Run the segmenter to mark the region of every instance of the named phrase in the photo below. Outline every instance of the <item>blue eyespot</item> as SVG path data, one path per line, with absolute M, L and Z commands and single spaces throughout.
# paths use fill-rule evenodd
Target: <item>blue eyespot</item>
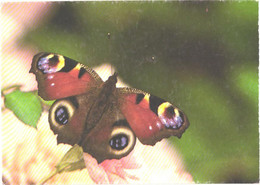
M 63 125 L 67 124 L 69 119 L 69 116 L 67 108 L 64 106 L 60 106 L 62 107 L 58 107 L 55 112 L 55 119 L 58 124 Z
M 110 145 L 112 149 L 119 150 L 121 150 L 125 148 L 128 144 L 128 137 L 124 134 L 119 134 L 115 136 L 109 141 L 109 145 Z
M 46 74 L 47 73 L 53 73 L 57 71 L 57 68 L 55 67 L 58 63 L 59 61 L 58 56 L 54 55 L 56 56 L 54 56 L 51 58 L 44 57 L 40 58 L 37 64 L 37 68 L 42 71 L 42 72 Z

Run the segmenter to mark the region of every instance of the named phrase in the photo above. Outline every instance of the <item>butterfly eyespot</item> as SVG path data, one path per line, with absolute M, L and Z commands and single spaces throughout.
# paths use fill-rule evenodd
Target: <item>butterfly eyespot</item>
M 109 149 L 110 153 L 117 155 L 123 155 L 130 152 L 133 148 L 135 144 L 136 140 L 136 138 L 133 132 L 129 127 L 125 126 L 115 126 L 111 134 L 111 137 L 109 141 Z
M 158 108 L 158 115 L 160 119 L 165 126 L 166 128 L 173 129 L 179 129 L 184 123 L 184 118 L 182 112 L 178 110 L 179 109 L 173 107 L 169 102 L 164 102 L 166 103 L 162 103 Z
M 60 124 L 63 125 L 67 124 L 69 119 L 69 116 L 68 111 L 66 107 L 62 106 L 63 107 L 58 107 L 55 112 L 54 115 L 55 113 L 55 121 Z
M 49 54 L 51 55 L 45 56 L 43 57 L 38 60 L 37 64 L 37 68 L 45 74 L 48 73 L 54 73 L 61 70 L 64 66 L 65 65 L 64 58 L 63 56 L 59 55 Z
M 58 128 L 63 126 L 67 124 L 73 115 L 75 111 L 75 107 L 73 103 L 74 102 L 72 102 L 68 100 L 59 100 L 54 103 L 49 111 L 49 121 L 51 125 L 51 126 L 58 127 Z
M 128 144 L 128 139 L 127 135 L 124 134 L 120 134 L 115 136 L 109 141 L 109 143 L 112 149 L 119 150 L 121 150 L 125 148 Z

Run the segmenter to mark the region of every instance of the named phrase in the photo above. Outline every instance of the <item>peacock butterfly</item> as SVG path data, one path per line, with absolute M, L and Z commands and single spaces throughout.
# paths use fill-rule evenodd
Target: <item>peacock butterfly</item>
M 96 72 L 90 68 L 64 56 L 52 53 L 38 53 L 33 58 L 30 72 L 35 74 L 38 85 L 38 94 L 45 100 L 52 100 L 57 99 L 50 108 L 49 113 L 49 119 L 50 127 L 57 136 L 57 143 L 66 143 L 71 145 L 78 144 L 82 147 L 84 151 L 96 158 L 99 163 L 107 159 L 119 159 L 129 154 L 134 147 L 136 140 L 136 136 L 144 145 L 153 145 L 164 138 L 172 136 L 176 136 L 180 138 L 189 125 L 189 121 L 183 112 L 175 106 L 164 100 L 140 90 L 133 88 L 116 88 L 117 78 L 117 72 L 109 77 L 107 81 L 103 82 Z

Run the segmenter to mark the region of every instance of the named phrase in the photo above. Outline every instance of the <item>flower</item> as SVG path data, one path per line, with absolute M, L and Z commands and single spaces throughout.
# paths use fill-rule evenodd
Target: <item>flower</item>
M 167 143 L 168 142 L 164 140 L 160 142 L 153 146 L 142 145 L 138 140 L 133 151 L 127 156 L 119 160 L 115 159 L 110 160 L 106 160 L 98 165 L 96 161 L 93 157 L 88 154 L 84 154 L 85 162 L 87 168 L 90 175 L 94 182 L 99 183 L 120 183 L 118 184 L 127 183 L 192 183 L 193 181 L 192 177 L 189 173 L 185 171 L 180 157 L 178 153 Z

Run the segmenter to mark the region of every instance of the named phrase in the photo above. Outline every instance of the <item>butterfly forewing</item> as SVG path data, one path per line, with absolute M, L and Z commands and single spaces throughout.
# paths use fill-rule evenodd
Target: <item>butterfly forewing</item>
M 30 72 L 35 73 L 38 84 L 38 88 L 39 96 L 46 100 L 50 100 L 59 99 L 71 96 L 82 94 L 88 92 L 90 89 L 101 85 L 103 82 L 99 76 L 97 75 L 95 71 L 73 60 L 68 58 L 61 55 L 50 53 L 39 53 L 33 57 L 33 59 Z
M 164 138 L 172 136 L 176 136 L 180 138 L 189 125 L 189 121 L 183 112 L 179 109 L 170 103 L 162 99 L 144 92 L 140 90 L 129 88 L 120 88 L 118 89 L 121 99 L 120 97 L 119 105 L 122 112 L 128 121 L 131 127 L 140 141 L 144 144 L 153 145 L 157 142 Z

